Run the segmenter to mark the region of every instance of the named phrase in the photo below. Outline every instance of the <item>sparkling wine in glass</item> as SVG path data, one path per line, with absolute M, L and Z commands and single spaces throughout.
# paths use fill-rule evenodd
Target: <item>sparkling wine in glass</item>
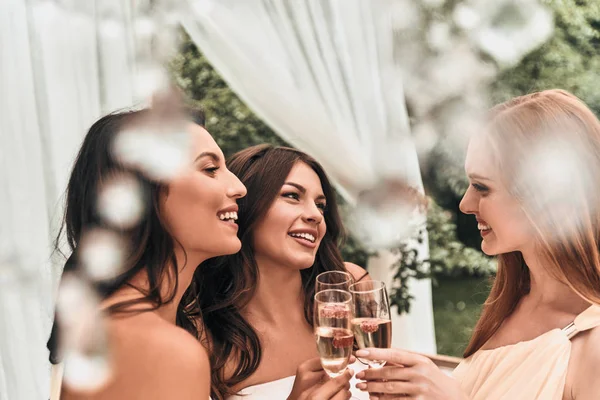
M 349 292 L 336 289 L 329 289 L 318 292 L 315 296 L 314 315 L 314 327 L 318 350 L 323 368 L 328 375 L 333 378 L 339 376 L 344 373 L 348 365 L 353 348 L 354 338 L 350 325 L 352 317 L 352 297 Z
M 353 284 L 348 288 L 352 296 L 353 316 L 351 323 L 352 329 L 358 348 L 362 349 L 370 347 L 379 348 L 389 348 L 391 345 L 391 339 L 392 329 L 391 325 L 389 300 L 384 282 L 369 280 Z M 379 368 L 385 366 L 385 361 L 359 359 L 362 363 L 367 364 L 373 368 Z
M 345 291 L 348 291 L 350 285 L 354 283 L 354 279 L 350 273 L 343 271 L 328 271 L 322 273 L 317 276 L 315 286 L 315 293 L 328 289 L 337 289 Z

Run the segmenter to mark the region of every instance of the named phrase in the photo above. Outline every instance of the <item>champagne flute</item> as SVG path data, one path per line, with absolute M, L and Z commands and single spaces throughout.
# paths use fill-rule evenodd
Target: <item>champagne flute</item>
M 314 313 L 314 327 L 317 344 L 317 349 L 320 356 L 322 366 L 325 371 L 330 377 L 334 378 L 343 374 L 347 367 L 353 349 L 354 337 L 350 327 L 350 323 L 352 316 L 352 297 L 349 292 L 336 289 L 326 289 L 315 294 Z
M 391 345 L 391 325 L 389 300 L 386 289 L 385 284 L 380 281 L 369 280 L 352 284 L 349 288 L 353 301 L 353 317 L 351 321 L 352 330 L 359 349 L 371 347 L 378 348 L 389 348 Z M 358 359 L 364 364 L 366 364 L 373 368 L 379 368 L 385 366 L 385 361 L 381 360 L 368 360 Z
M 341 290 L 348 291 L 349 286 L 354 283 L 354 279 L 350 273 L 343 271 L 328 271 L 320 274 L 316 277 L 315 289 L 315 293 L 328 289 L 337 289 Z

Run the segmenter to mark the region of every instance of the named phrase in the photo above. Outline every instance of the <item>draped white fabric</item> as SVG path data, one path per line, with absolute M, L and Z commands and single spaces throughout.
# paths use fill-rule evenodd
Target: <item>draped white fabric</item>
M 86 129 L 99 115 L 134 104 L 133 78 L 136 71 L 131 25 L 133 3 L 120 0 L 79 1 L 7 0 L 0 1 L 0 169 L 0 385 L 0 400 L 48 398 L 49 367 L 45 345 L 53 315 L 54 294 L 62 263 L 51 261 L 52 243 L 61 214 L 62 196 L 71 165 Z M 317 157 L 349 200 L 383 174 L 402 173 L 415 185 L 421 186 L 417 158 L 408 137 L 408 126 L 401 83 L 394 61 L 389 10 L 391 0 L 286 1 L 234 0 L 204 0 L 189 2 L 194 11 L 186 14 L 185 28 L 239 95 L 287 141 Z M 434 346 L 429 282 L 419 282 L 416 304 L 409 318 L 414 341 L 402 339 L 402 343 L 420 351 L 434 352 Z M 385 265 L 372 273 L 389 281 Z
M 0 132 L 0 305 L 0 400 L 47 399 L 49 391 L 49 363 L 45 346 L 53 316 L 54 294 L 62 264 L 51 262 L 52 241 L 61 215 L 60 206 L 69 171 L 84 133 L 91 123 L 103 113 L 132 105 L 130 40 L 126 40 L 126 30 L 116 30 L 110 35 L 99 36 L 95 16 L 98 10 L 110 11 L 126 28 L 131 12 L 121 0 L 102 0 L 102 9 L 90 1 L 63 2 L 61 7 L 55 2 L 16 0 L 2 0 L 0 4 Z
M 403 177 L 414 186 L 422 187 L 417 156 L 411 141 L 399 67 L 395 61 L 393 19 L 393 0 L 187 0 L 192 10 L 182 22 L 193 40 L 238 95 L 285 140 L 315 157 L 323 166 L 345 196 L 352 202 L 358 193 L 383 177 Z M 435 354 L 430 282 L 426 280 L 412 285 L 416 301 L 409 315 L 394 320 L 394 345 Z M 389 268 L 393 259 L 385 256 L 371 262 L 370 274 L 391 284 L 393 275 Z M 428 249 L 425 241 L 421 255 L 426 258 Z

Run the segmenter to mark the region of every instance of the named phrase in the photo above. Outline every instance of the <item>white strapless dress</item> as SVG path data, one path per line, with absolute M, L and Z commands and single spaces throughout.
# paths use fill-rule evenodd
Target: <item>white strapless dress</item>
M 236 395 L 227 397 L 226 400 L 285 400 L 291 392 L 295 380 L 295 376 L 290 376 L 281 379 L 251 386 L 243 389 Z M 368 400 L 369 396 L 367 392 L 360 391 L 354 386 L 361 381 L 353 377 L 350 382 L 352 395 L 352 399 L 361 400 Z M 367 368 L 368 367 L 357 361 L 349 367 L 354 370 L 355 374 Z

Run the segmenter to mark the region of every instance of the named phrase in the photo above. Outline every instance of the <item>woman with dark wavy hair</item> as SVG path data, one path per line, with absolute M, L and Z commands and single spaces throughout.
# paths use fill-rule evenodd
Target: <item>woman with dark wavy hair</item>
M 196 267 L 208 258 L 237 252 L 241 246 L 237 233 L 237 200 L 246 194 L 245 186 L 226 167 L 223 154 L 209 133 L 202 127 L 203 117 L 198 114 L 181 123 L 190 136 L 190 150 L 182 170 L 170 180 L 158 182 L 149 179 L 138 170 L 124 165 L 113 153 L 115 139 L 119 133 L 129 129 L 151 128 L 152 110 L 142 110 L 107 115 L 92 125 L 84 140 L 74 165 L 67 188 L 64 228 L 71 251 L 62 276 L 76 276 L 86 280 L 91 280 L 82 266 L 82 251 L 85 247 L 86 233 L 93 229 L 108 230 L 118 236 L 126 251 L 121 274 L 109 280 L 93 283 L 101 299 L 101 308 L 107 316 L 107 331 L 110 342 L 110 378 L 106 385 L 93 393 L 74 388 L 67 379 L 57 393 L 63 400 L 78 399 L 208 399 L 210 391 L 209 355 L 193 336 L 176 325 L 189 326 L 187 314 L 179 306 L 180 300 L 191 282 Z M 110 179 L 121 176 L 133 176 L 142 186 L 149 206 L 137 225 L 126 229 L 113 227 L 98 215 L 97 202 L 99 187 Z M 52 364 L 63 362 L 66 369 L 74 358 L 64 334 L 70 333 L 59 328 L 65 317 L 59 310 L 48 345 Z
M 341 399 L 349 397 L 347 386 L 351 371 L 322 385 L 318 385 L 326 376 L 319 362 L 312 322 L 316 276 L 325 271 L 349 271 L 357 280 L 366 276 L 366 272 L 358 266 L 343 262 L 338 246 L 344 234 L 333 188 L 321 166 L 307 154 L 291 148 L 259 145 L 238 152 L 228 160 L 227 166 L 247 187 L 248 195 L 240 201 L 239 235 L 243 249 L 237 254 L 211 260 L 196 271 L 195 281 L 198 285 L 200 311 L 195 310 L 204 325 L 203 337 L 211 352 L 213 398 L 235 398 L 238 394 L 250 399 L 260 398 L 262 393 L 266 398 L 306 398 Z

